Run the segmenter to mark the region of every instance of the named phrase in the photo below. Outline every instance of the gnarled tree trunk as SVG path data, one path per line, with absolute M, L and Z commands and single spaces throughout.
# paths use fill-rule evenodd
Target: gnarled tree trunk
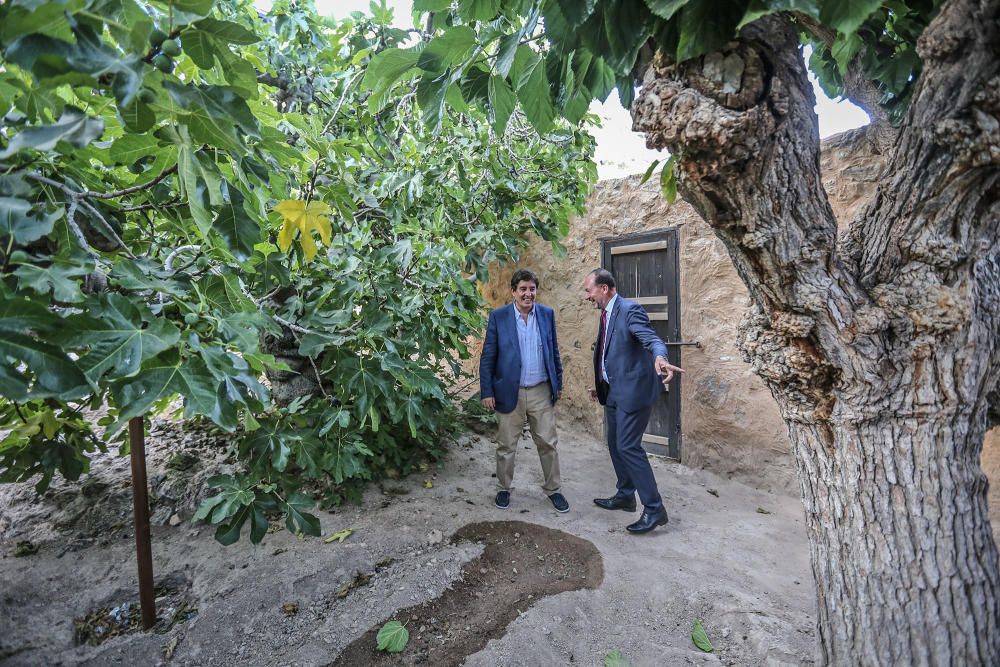
M 984 434 L 997 417 L 996 399 L 1000 364 L 1000 103 L 1000 1 L 955 0 L 946 4 L 917 45 L 925 68 L 906 120 L 895 137 L 881 187 L 838 244 L 836 222 L 821 183 L 814 100 L 799 51 L 796 30 L 788 18 L 774 15 L 751 24 L 724 50 L 678 66 L 655 58 L 633 107 L 634 129 L 646 133 L 648 145 L 667 148 L 679 156 L 679 188 L 726 244 L 755 304 L 740 328 L 743 353 L 771 390 L 787 423 L 797 463 L 818 597 L 819 659 L 823 664 L 882 665 L 1000 664 L 1000 576 L 997 553 L 987 516 L 986 481 L 978 463 Z

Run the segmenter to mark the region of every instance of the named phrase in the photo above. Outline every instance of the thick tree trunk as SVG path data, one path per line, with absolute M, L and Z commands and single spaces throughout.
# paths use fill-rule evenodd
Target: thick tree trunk
M 315 367 L 310 359 L 299 353 L 299 341 L 293 332 L 286 327 L 282 327 L 282 336 L 278 337 L 267 332 L 262 333 L 260 339 L 260 348 L 262 352 L 273 355 L 280 362 L 284 362 L 290 369 L 286 371 L 267 370 L 266 375 L 270 385 L 272 398 L 279 405 L 286 405 L 303 396 L 319 396 L 322 392 Z
M 834 451 L 829 451 L 813 429 L 795 423 L 789 428 L 798 463 L 818 597 L 818 622 L 821 663 L 838 665 L 997 665 L 996 562 L 986 505 L 985 480 L 977 466 L 949 454 L 956 441 L 975 438 L 965 424 L 956 425 L 956 419 L 902 419 L 892 416 L 859 425 L 845 424 L 834 428 Z
M 772 16 L 746 27 L 738 40 L 720 52 L 680 65 L 655 58 L 633 108 L 634 128 L 646 133 L 648 143 L 679 155 L 679 188 L 726 244 L 755 304 L 740 329 L 743 353 L 772 391 L 788 426 L 798 467 L 818 596 L 819 660 L 824 665 L 1000 665 L 1000 564 L 987 516 L 986 481 L 978 463 L 985 430 L 996 419 L 1000 357 L 1000 65 L 1000 1 L 955 0 L 945 5 L 918 44 L 925 68 L 908 117 L 899 131 L 880 190 L 838 246 L 835 220 L 821 185 L 814 101 L 790 21 Z

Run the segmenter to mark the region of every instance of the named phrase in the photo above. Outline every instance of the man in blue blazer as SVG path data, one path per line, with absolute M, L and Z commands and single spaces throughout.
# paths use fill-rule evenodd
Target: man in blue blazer
M 606 426 L 609 451 L 617 478 L 616 493 L 611 497 L 594 499 L 595 504 L 605 509 L 636 511 L 636 491 L 644 508 L 639 520 L 625 527 L 632 534 L 648 533 L 669 520 L 657 488 L 656 481 L 642 444 L 642 437 L 648 423 L 653 404 L 661 396 L 674 373 L 684 371 L 668 363 L 666 346 L 651 328 L 648 316 L 640 305 L 617 294 L 615 281 L 611 273 L 603 269 L 596 269 L 585 277 L 583 288 L 587 298 L 602 315 L 594 351 L 595 388 L 590 390 L 591 397 L 605 407 Z
M 504 510 L 509 507 L 517 444 L 526 420 L 538 452 L 544 478 L 543 489 L 557 512 L 567 512 L 570 506 L 560 491 L 561 483 L 557 450 L 557 437 L 554 405 L 562 390 L 562 367 L 558 348 L 553 309 L 535 302 L 538 285 L 537 275 L 524 269 L 516 271 L 510 281 L 513 303 L 495 310 L 490 315 L 480 363 L 481 399 L 485 408 L 497 411 L 499 423 L 496 458 L 497 492 L 494 505 Z

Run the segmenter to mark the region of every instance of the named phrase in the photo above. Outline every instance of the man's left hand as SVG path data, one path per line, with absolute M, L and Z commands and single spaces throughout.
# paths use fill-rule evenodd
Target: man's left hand
M 663 356 L 657 356 L 654 362 L 654 366 L 657 374 L 660 375 L 664 384 L 669 383 L 672 379 L 675 372 L 684 373 L 683 369 L 679 367 L 671 365 Z

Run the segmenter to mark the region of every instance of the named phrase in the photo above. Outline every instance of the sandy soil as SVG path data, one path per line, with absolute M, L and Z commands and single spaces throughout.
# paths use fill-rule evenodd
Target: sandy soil
M 658 459 L 653 464 L 670 516 L 669 525 L 645 536 L 631 536 L 623 528 L 634 516 L 598 509 L 590 499 L 613 493 L 613 475 L 604 445 L 563 425 L 560 445 L 564 490 L 572 511 L 558 515 L 540 490 L 541 476 L 533 446 L 523 440 L 511 509 L 494 508 L 493 447 L 488 437 L 463 436 L 443 465 L 368 493 L 361 505 L 320 513 L 325 536 L 347 527 L 354 531 L 343 543 L 297 538 L 276 524 L 262 545 L 219 546 L 209 528 L 188 523 L 206 477 L 224 466 L 224 453 L 210 436 L 156 422 L 148 444 L 154 515 L 153 548 L 157 583 L 165 584 L 159 606 L 160 632 L 121 634 L 97 646 L 74 643 L 74 619 L 135 599 L 134 541 L 131 533 L 127 459 L 95 461 L 95 472 L 77 484 L 60 483 L 39 499 L 28 485 L 0 486 L 0 665 L 327 665 L 347 649 L 364 654 L 364 641 L 387 620 L 405 621 L 410 634 L 404 664 L 433 664 L 430 655 L 449 655 L 448 663 L 470 667 L 602 665 L 609 650 L 620 650 L 634 666 L 705 664 L 781 666 L 812 664 L 815 606 L 800 505 L 794 497 L 760 492 L 741 484 Z M 531 554 L 563 563 L 562 576 L 579 568 L 584 579 L 576 589 L 547 587 L 539 568 L 508 573 L 503 555 L 505 526 L 510 533 L 512 561 L 529 560 Z M 695 617 L 702 619 L 716 652 L 703 654 L 690 640 Z M 527 554 L 513 545 L 515 531 L 533 539 Z M 489 523 L 485 533 L 470 523 L 521 521 L 534 527 Z M 558 542 L 563 532 L 582 540 Z M 437 645 L 449 649 L 441 654 L 426 653 Z M 372 655 L 371 664 L 395 664 Z

